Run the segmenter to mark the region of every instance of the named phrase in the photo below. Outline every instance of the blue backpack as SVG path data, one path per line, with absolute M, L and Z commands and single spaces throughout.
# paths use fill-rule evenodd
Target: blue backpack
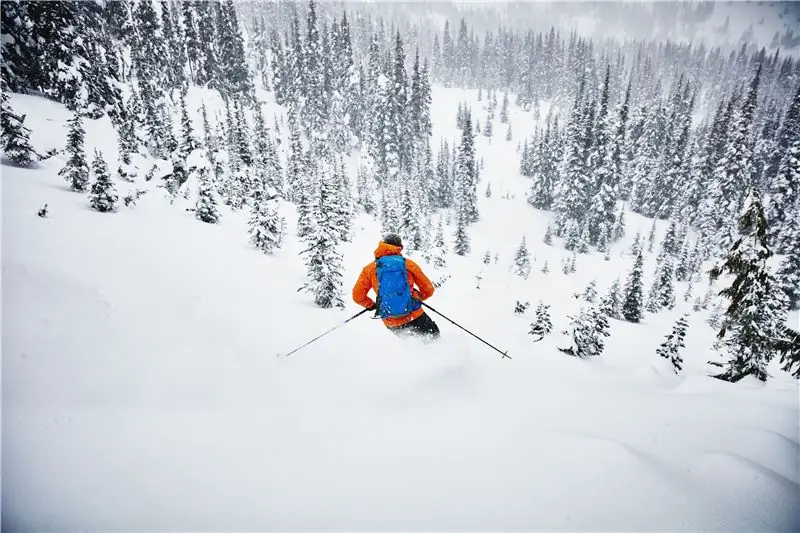
M 377 292 L 377 314 L 382 318 L 400 317 L 421 308 L 421 302 L 412 296 L 406 265 L 405 258 L 399 255 L 388 255 L 376 259 L 376 270 L 378 285 Z

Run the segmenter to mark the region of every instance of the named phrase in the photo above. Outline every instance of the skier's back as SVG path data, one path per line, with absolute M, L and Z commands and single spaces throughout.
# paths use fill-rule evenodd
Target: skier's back
M 370 310 L 376 310 L 376 315 L 381 317 L 385 326 L 397 334 L 411 333 L 434 339 L 439 337 L 438 325 L 424 312 L 421 303 L 434 294 L 434 286 L 414 261 L 402 256 L 402 241 L 398 235 L 388 234 L 378 245 L 374 253 L 376 259 L 363 268 L 352 290 L 352 298 L 358 304 Z M 377 302 L 373 301 L 368 295 L 371 289 L 375 291 Z

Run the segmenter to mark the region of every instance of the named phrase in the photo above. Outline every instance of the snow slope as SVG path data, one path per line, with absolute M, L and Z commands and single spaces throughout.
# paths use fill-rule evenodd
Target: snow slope
M 150 190 L 133 206 L 108 215 L 91 211 L 85 196 L 69 191 L 57 175 L 62 155 L 31 171 L 3 166 L 3 398 L 3 530 L 479 529 L 796 531 L 800 523 L 800 449 L 798 385 L 778 370 L 769 382 L 724 383 L 706 376 L 714 334 L 701 312 L 690 316 L 684 372 L 676 377 L 654 353 L 688 303 L 634 325 L 613 320 L 605 354 L 596 360 L 578 361 L 557 351 L 558 333 L 583 303 L 570 297 L 595 277 L 601 295 L 616 276 L 624 280 L 632 260 L 626 252 L 638 227 L 645 236 L 652 221 L 628 214 L 628 234 L 607 263 L 599 255 L 579 256 L 576 274 L 560 273 L 563 249 L 540 242 L 550 215 L 530 208 L 523 200 L 528 181 L 518 175 L 516 141 L 533 126 L 533 117 L 512 106 L 513 142 L 496 123 L 494 139 L 478 136 L 477 152 L 486 161 L 479 190 L 481 219 L 471 230 L 472 256 L 449 256 L 447 273 L 422 264 L 433 280 L 451 274 L 429 303 L 510 354 L 507 360 L 435 315 L 444 337 L 433 347 L 398 339 L 365 315 L 288 358 L 276 358 L 359 310 L 349 299 L 349 289 L 379 240 L 379 226 L 366 216 L 355 221 L 356 239 L 344 246 L 346 310 L 320 310 L 299 288 L 305 279 L 299 244 L 293 237 L 273 257 L 263 255 L 247 243 L 246 214 L 224 210 L 220 225 L 202 224 L 182 208 L 193 201 L 170 205 L 153 182 L 133 184 Z M 38 151 L 63 146 L 68 111 L 39 98 L 12 95 L 12 104 L 29 119 Z M 454 139 L 457 100 L 468 99 L 477 109 L 476 92 L 436 87 L 433 95 L 434 147 L 441 135 Z M 537 300 L 551 304 L 555 333 L 534 345 L 526 332 Z M 87 125 L 87 146 L 102 148 L 115 169 L 115 136 L 106 118 Z M 524 233 L 535 260 L 529 280 L 509 275 L 508 266 Z M 525 318 L 512 314 L 516 299 L 533 303 Z M 487 248 L 500 259 L 486 266 L 479 260 Z M 290 205 L 283 205 L 292 236 L 295 215 Z M 483 198 L 486 180 L 492 182 L 493 198 Z M 191 93 L 194 110 L 207 94 Z M 653 270 L 656 254 L 649 255 L 645 269 Z M 547 276 L 539 271 L 545 259 L 552 269 Z M 47 202 L 49 218 L 35 216 Z

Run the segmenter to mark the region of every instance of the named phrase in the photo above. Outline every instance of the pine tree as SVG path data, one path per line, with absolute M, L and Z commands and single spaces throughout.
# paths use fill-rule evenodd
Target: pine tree
M 464 126 L 462 130 L 461 139 L 456 156 L 456 162 L 454 170 L 455 178 L 455 204 L 458 216 L 466 226 L 478 220 L 477 198 L 476 191 L 477 181 L 473 135 L 471 131 L 471 117 L 467 115 L 464 121 Z
M 282 231 L 277 202 L 277 193 L 273 190 L 268 188 L 257 191 L 254 200 L 250 217 L 248 224 L 249 228 L 250 242 L 265 254 L 269 254 L 281 246 Z
M 571 346 L 564 348 L 558 347 L 559 350 L 570 355 L 582 358 L 593 356 L 599 356 L 605 348 L 605 342 L 604 337 L 609 337 L 609 323 L 607 318 L 598 307 L 581 308 L 579 317 L 569 316 L 571 320 L 570 327 L 565 333 L 571 336 Z
M 510 122 L 509 121 L 505 139 L 505 140 L 510 142 L 511 141 L 513 137 L 512 130 L 512 126 Z
M 500 114 L 500 119 L 501 123 L 508 123 L 508 108 L 509 102 L 508 93 L 505 91 L 502 103 Z
M 320 185 L 312 194 L 311 226 L 304 239 L 307 246 L 300 254 L 306 256 L 306 261 L 308 281 L 299 289 L 314 295 L 315 304 L 323 308 L 344 307 L 343 292 L 343 264 L 339 246 L 339 231 L 335 224 L 335 218 L 327 207 L 337 200 L 338 191 L 333 166 L 326 161 L 321 161 Z
M 491 262 L 491 255 L 489 250 L 487 250 L 484 255 L 482 260 L 484 264 L 490 264 Z
M 583 293 L 583 297 L 587 302 L 594 303 L 596 299 L 597 295 L 596 284 L 596 280 L 593 279 L 586 287 Z
M 673 258 L 668 255 L 661 257 L 657 265 L 655 276 L 648 299 L 647 309 L 651 312 L 657 312 L 664 308 L 672 309 L 675 304 Z
M 0 134 L 2 137 L 2 146 L 4 154 L 14 165 L 24 168 L 29 168 L 35 165 L 37 155 L 30 142 L 30 131 L 24 124 L 25 116 L 20 116 L 14 113 L 10 105 L 8 97 L 7 91 L 4 87 L 0 96 L 2 99 L 2 105 L 0 111 Z
M 442 218 L 440 217 L 434 242 L 435 253 L 433 261 L 434 268 L 441 269 L 446 267 L 446 261 L 447 247 L 444 235 L 443 224 Z
M 212 182 L 210 164 L 206 162 L 205 164 L 199 164 L 192 168 L 191 172 L 195 174 L 198 185 L 198 196 L 195 207 L 195 218 L 205 223 L 217 224 L 221 217 L 217 205 L 216 193 Z
M 623 207 L 616 219 L 612 232 L 612 241 L 615 242 L 621 240 L 625 235 L 625 217 L 624 219 L 625 212 Z
M 785 239 L 786 244 L 785 247 L 786 257 L 782 262 L 776 274 L 788 299 L 790 309 L 797 309 L 800 305 L 800 219 L 800 203 L 798 203 L 795 209 L 795 214 L 792 220 L 790 229 L 787 233 Z
M 101 212 L 111 212 L 116 211 L 119 198 L 107 165 L 103 158 L 102 154 L 99 150 L 95 149 L 93 162 L 91 171 L 94 179 L 89 196 L 89 202 L 92 209 Z
M 548 223 L 544 237 L 543 241 L 548 245 L 552 244 L 552 224 Z
M 783 251 L 790 238 L 789 232 L 791 223 L 786 215 L 792 212 L 792 207 L 800 201 L 800 116 L 798 118 L 795 136 L 781 160 L 769 202 L 766 207 L 772 233 L 777 237 L 778 250 Z
M 686 346 L 684 341 L 686 333 L 686 330 L 688 326 L 687 319 L 688 314 L 683 314 L 674 325 L 671 333 L 667 335 L 665 340 L 659 347 L 657 351 L 657 355 L 670 361 L 676 374 L 680 372 L 683 368 L 683 359 L 680 353 L 680 349 Z
M 690 280 L 684 293 L 683 298 L 684 298 L 684 302 L 689 302 L 691 299 L 693 295 L 693 284 L 691 280 Z
M 541 340 L 553 330 L 549 308 L 550 310 L 550 305 L 546 304 L 542 301 L 539 301 L 535 312 L 536 316 L 534 322 L 531 323 L 530 327 L 529 334 L 534 336 L 533 342 L 537 342 Z
M 619 278 L 616 278 L 609 288 L 608 293 L 601 299 L 600 308 L 603 313 L 612 318 L 618 319 L 622 319 L 621 311 L 620 290 L 620 283 Z
M 467 231 L 467 224 L 464 216 L 458 216 L 455 234 L 455 238 L 454 251 L 457 255 L 464 256 L 469 254 L 471 249 L 470 240 Z
M 487 182 L 487 187 L 485 193 L 485 197 L 487 198 L 491 198 L 492 193 L 491 192 L 491 183 L 489 182 Z
M 622 307 L 622 314 L 625 320 L 636 323 L 640 321 L 643 315 L 643 268 L 644 262 L 641 249 L 637 249 L 633 267 L 628 277 L 624 293 Z
M 529 275 L 531 267 L 530 260 L 530 255 L 528 250 L 525 237 L 523 236 L 522 242 L 517 250 L 512 267 L 512 272 L 517 275 L 527 279 Z
M 656 219 L 653 219 L 653 221 L 650 232 L 648 238 L 648 252 L 651 253 L 653 252 L 655 243 L 656 235 Z
M 78 192 L 86 192 L 89 182 L 89 167 L 86 161 L 84 142 L 85 133 L 80 115 L 75 114 L 68 122 L 70 128 L 68 133 L 66 151 L 70 155 L 64 167 L 59 171 L 59 175 L 67 181 L 70 185 L 71 190 Z
M 541 271 L 542 273 L 547 274 L 549 273 L 549 268 L 548 261 L 546 260 Z
M 768 245 L 768 229 L 760 194 L 757 190 L 750 190 L 738 227 L 739 236 L 729 251 L 723 263 L 714 266 L 710 271 L 711 280 L 717 280 L 724 272 L 735 277 L 732 284 L 718 293 L 729 301 L 715 348 L 731 355 L 725 364 L 725 371 L 715 376 L 720 379 L 735 382 L 749 374 L 764 382 L 767 378 L 767 365 L 775 355 L 775 340 L 782 338 L 788 301 L 778 282 L 766 263 L 773 254 Z

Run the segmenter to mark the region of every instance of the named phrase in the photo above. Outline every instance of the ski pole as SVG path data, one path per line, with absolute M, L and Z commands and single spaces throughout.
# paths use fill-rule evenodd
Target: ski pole
M 361 315 L 365 313 L 370 310 L 366 308 L 356 314 L 333 327 L 329 329 L 321 334 L 295 349 L 282 356 L 287 357 L 312 343 L 325 335 L 346 324 Z M 281 354 L 277 354 L 277 357 L 281 357 Z
M 492 345 L 486 341 L 455 322 L 432 307 L 424 302 L 421 302 L 423 306 L 424 306 L 459 328 L 468 333 L 485 344 L 493 349 L 499 353 L 502 354 L 503 358 L 507 358 L 512 359 L 507 355 L 507 351 L 504 352 Z

